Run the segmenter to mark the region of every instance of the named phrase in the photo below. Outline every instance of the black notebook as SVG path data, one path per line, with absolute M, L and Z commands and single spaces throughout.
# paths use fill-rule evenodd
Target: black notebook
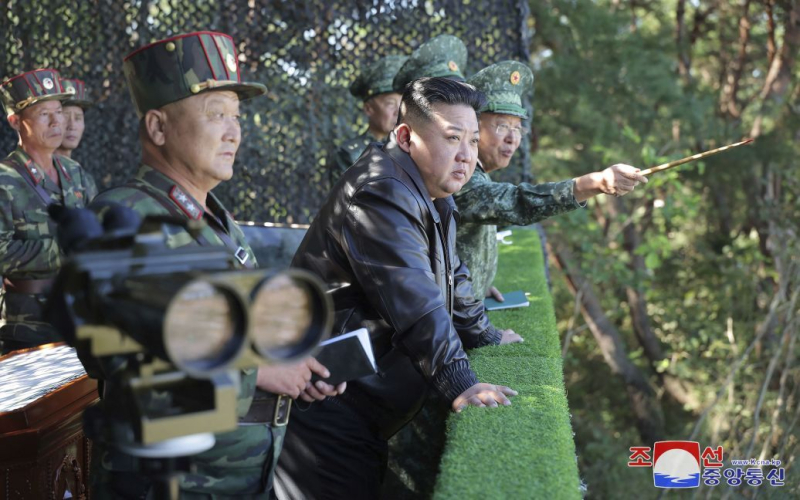
M 357 330 L 330 339 L 320 343 L 321 350 L 315 355 L 316 359 L 328 369 L 331 375 L 328 379 L 323 379 L 316 374 L 312 374 L 312 382 L 322 380 L 332 385 L 337 385 L 344 382 L 353 380 L 376 373 L 377 369 L 375 364 L 373 352 L 368 331 L 364 328 Z

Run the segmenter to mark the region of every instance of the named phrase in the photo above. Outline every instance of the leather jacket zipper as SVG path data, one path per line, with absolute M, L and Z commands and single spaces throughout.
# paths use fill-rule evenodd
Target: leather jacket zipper
M 449 242 L 448 235 L 445 229 L 445 225 L 441 221 L 436 223 L 441 236 L 445 263 L 445 270 L 447 277 L 447 285 L 446 302 L 448 310 L 451 320 L 453 316 L 453 284 L 454 280 L 451 268 L 451 262 L 449 254 Z M 452 214 L 448 210 L 446 219 L 449 223 L 449 218 Z

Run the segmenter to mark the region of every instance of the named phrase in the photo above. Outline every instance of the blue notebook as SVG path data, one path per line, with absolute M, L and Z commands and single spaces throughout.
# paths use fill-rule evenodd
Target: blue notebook
M 505 300 L 502 303 L 492 298 L 485 298 L 484 303 L 486 311 L 489 311 L 525 307 L 529 306 L 530 304 L 524 292 L 520 290 L 506 293 L 503 294 Z

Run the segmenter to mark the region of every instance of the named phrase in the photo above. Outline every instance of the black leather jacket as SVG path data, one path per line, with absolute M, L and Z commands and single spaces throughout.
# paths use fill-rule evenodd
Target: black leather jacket
M 456 208 L 451 197 L 432 201 L 415 164 L 391 137 L 387 144 L 373 143 L 340 179 L 309 229 L 294 258 L 292 265 L 315 272 L 331 287 L 336 311 L 333 336 L 364 327 L 369 330 L 379 370 L 378 374 L 350 382 L 347 391 L 336 399 L 364 415 L 384 438 L 388 438 L 412 418 L 424 401 L 430 386 L 449 402 L 478 381 L 471 369 L 464 349 L 499 343 L 501 333 L 488 322 L 482 302 L 474 300 L 468 271 L 455 254 Z

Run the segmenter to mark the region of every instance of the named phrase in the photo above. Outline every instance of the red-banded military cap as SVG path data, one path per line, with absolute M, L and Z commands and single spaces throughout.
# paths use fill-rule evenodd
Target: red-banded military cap
M 216 90 L 236 91 L 241 101 L 265 94 L 267 90 L 263 84 L 242 81 L 234 42 L 231 37 L 223 33 L 203 31 L 180 35 L 153 43 L 137 50 L 125 57 L 123 67 L 134 104 L 140 117 L 150 110 L 160 108 L 167 104 L 204 92 Z
M 93 105 L 94 103 L 87 99 L 85 85 L 83 81 L 79 79 L 73 79 L 61 78 L 60 82 L 62 87 L 65 92 L 69 93 L 72 97 L 67 100 L 62 104 L 65 106 L 78 106 L 85 110 Z
M 38 102 L 53 100 L 65 101 L 70 98 L 71 94 L 64 92 L 61 86 L 59 72 L 53 69 L 36 69 L 6 79 L 0 85 L 0 97 L 7 116 L 17 113 L 29 106 Z

